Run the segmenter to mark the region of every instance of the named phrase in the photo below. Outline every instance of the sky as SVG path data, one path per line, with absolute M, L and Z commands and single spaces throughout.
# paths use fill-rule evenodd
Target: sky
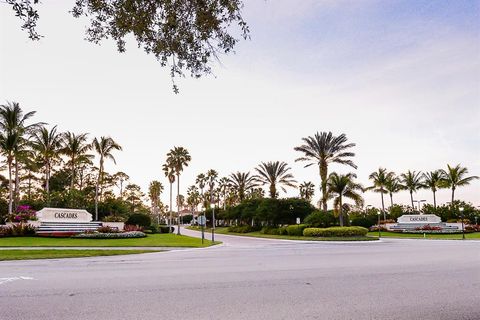
M 0 101 L 18 101 L 25 110 L 37 110 L 36 120 L 59 126 L 60 131 L 87 132 L 92 136 L 111 136 L 124 148 L 116 156 L 118 164 L 107 163 L 108 172 L 124 171 L 146 191 L 150 180 L 160 180 L 168 188 L 161 167 L 169 150 L 176 145 L 189 149 L 192 161 L 181 176 L 181 194 L 193 183 L 197 174 L 212 168 L 224 176 L 236 171 L 251 171 L 262 161 L 287 161 L 298 182 L 311 181 L 319 185 L 318 169 L 294 161 L 301 155 L 292 149 L 301 144 L 301 138 L 323 131 L 331 131 L 335 134 L 345 133 L 355 147 L 357 170 L 333 164 L 329 170 L 343 173 L 354 171 L 364 186 L 370 186 L 369 174 L 382 166 L 399 174 L 411 170 L 429 171 L 460 163 L 473 175 L 480 175 L 480 1 L 375 1 L 245 0 L 243 15 L 251 29 L 251 39 L 239 42 L 234 54 L 221 57 L 221 63 L 214 63 L 214 75 L 198 79 L 179 79 L 180 94 L 173 94 L 168 71 L 130 41 L 124 54 L 118 53 L 113 42 L 104 40 L 99 46 L 84 40 L 85 21 L 72 18 L 69 12 L 74 1 L 47 1 L 41 5 L 38 31 L 45 37 L 37 42 L 30 41 L 8 6 L 0 3 Z M 480 179 L 469 186 L 457 189 L 456 197 L 480 205 Z M 380 206 L 380 194 L 368 192 L 364 194 L 365 204 Z M 431 192 L 422 189 L 413 198 L 432 202 Z M 395 202 L 409 204 L 408 191 L 394 195 Z M 437 194 L 438 203 L 449 201 L 449 190 L 440 190 Z M 298 190 L 290 189 L 282 196 L 298 196 Z M 167 202 L 169 192 L 163 192 L 162 201 Z M 317 189 L 315 201 L 321 196 Z

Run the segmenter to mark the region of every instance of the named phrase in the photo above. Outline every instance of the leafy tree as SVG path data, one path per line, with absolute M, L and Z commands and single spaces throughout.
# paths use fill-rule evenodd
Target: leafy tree
M 433 195 L 433 205 L 436 209 L 436 192 L 442 185 L 442 183 L 445 179 L 444 172 L 441 170 L 436 170 L 429 172 L 423 173 L 423 183 L 425 187 L 430 189 L 432 191 Z
M 99 156 L 99 170 L 95 192 L 95 217 L 98 222 L 98 198 L 102 196 L 103 191 L 104 171 L 104 161 L 108 159 L 112 160 L 116 165 L 116 160 L 113 155 L 112 152 L 116 150 L 122 151 L 122 147 L 118 144 L 110 137 L 106 137 L 102 136 L 100 139 L 94 138 L 93 143 L 93 147 L 96 152 Z
M 180 175 L 184 168 L 184 167 L 188 166 L 189 162 L 191 161 L 191 157 L 188 150 L 182 147 L 175 147 L 171 149 L 167 155 L 167 162 L 169 166 L 175 173 L 177 181 L 177 198 L 180 193 Z M 177 234 L 180 235 L 180 221 L 181 220 L 177 219 Z M 178 208 L 177 216 L 179 216 L 179 208 Z M 178 204 L 178 198 L 177 201 Z
M 447 170 L 443 170 L 441 171 L 444 177 L 442 182 L 442 186 L 446 187 L 451 189 L 452 193 L 451 194 L 451 203 L 453 204 L 455 200 L 455 191 L 457 187 L 469 185 L 472 181 L 480 178 L 477 176 L 467 176 L 469 170 L 465 167 L 461 167 L 458 163 L 455 167 L 447 165 Z
M 378 171 L 374 172 L 369 175 L 369 179 L 373 181 L 373 185 L 369 187 L 365 188 L 368 190 L 372 190 L 381 194 L 382 212 L 383 212 L 384 220 L 386 219 L 385 207 L 384 202 L 384 194 L 387 193 L 386 187 L 388 183 L 392 178 L 393 180 L 393 172 L 389 172 L 384 168 L 379 168 Z
M 246 193 L 257 186 L 258 186 L 258 182 L 255 176 L 251 175 L 250 172 L 238 172 L 232 173 L 229 177 L 229 181 L 233 190 L 234 190 L 238 198 L 239 202 L 242 202 L 246 197 Z
M 299 185 L 300 195 L 301 198 L 306 200 L 309 201 L 313 198 L 315 185 L 311 182 L 303 182 L 303 183 Z
M 304 155 L 295 161 L 306 161 L 310 162 L 304 167 L 308 167 L 315 164 L 318 165 L 321 181 L 321 186 L 322 196 L 321 200 L 323 211 L 327 211 L 327 207 L 328 193 L 327 189 L 328 171 L 328 165 L 331 163 L 337 163 L 347 165 L 356 169 L 357 167 L 350 158 L 355 156 L 355 153 L 348 151 L 350 149 L 355 146 L 355 143 L 347 143 L 347 138 L 345 134 L 335 136 L 330 132 L 317 133 L 313 136 L 302 138 L 304 144 L 293 149 L 300 152 Z
M 422 188 L 424 188 L 424 186 L 422 182 L 422 172 L 412 171 L 409 170 L 408 172 L 401 175 L 402 182 L 407 190 L 409 191 L 411 200 L 412 209 L 414 209 L 413 194 L 413 193 Z
M 177 76 L 183 76 L 187 73 L 196 78 L 211 73 L 211 61 L 218 59 L 218 54 L 231 52 L 238 41 L 230 32 L 232 25 L 238 25 L 240 36 L 246 39 L 249 35 L 249 29 L 241 14 L 243 5 L 241 0 L 212 0 L 202 1 L 190 0 L 173 2 L 168 0 L 148 1 L 95 0 L 76 0 L 71 14 L 77 18 L 87 16 L 90 20 L 90 25 L 86 30 L 86 39 L 91 42 L 98 43 L 105 39 L 111 38 L 115 41 L 119 52 L 125 52 L 127 39 L 133 36 L 138 47 L 143 49 L 147 54 L 151 54 L 160 62 L 161 66 L 170 66 L 170 72 L 172 79 Z M 5 0 L 7 4 L 11 5 L 15 13 L 23 22 L 22 28 L 28 31 L 30 39 L 37 40 L 41 37 L 37 32 L 36 25 L 39 18 L 37 8 L 39 0 Z M 178 92 L 175 83 L 174 90 Z
M 278 196 L 277 189 L 277 185 L 279 185 L 282 191 L 287 192 L 283 186 L 296 187 L 296 182 L 292 174 L 288 172 L 291 169 L 286 162 L 274 161 L 276 162 L 262 162 L 256 169 L 258 174 L 257 178 L 260 183 L 264 185 L 269 185 L 269 192 L 270 198 L 275 198 Z
M 121 199 L 123 199 L 123 183 L 129 180 L 131 178 L 125 173 L 120 171 L 120 172 L 115 173 L 113 177 L 117 184 L 119 188 L 119 194 Z
M 344 226 L 344 221 L 343 210 L 344 212 L 343 199 L 348 198 L 353 200 L 357 206 L 363 206 L 363 199 L 361 195 L 358 191 L 362 192 L 363 190 L 362 186 L 354 181 L 357 175 L 350 173 L 344 175 L 333 172 L 329 176 L 327 184 L 328 188 L 328 192 L 335 197 L 335 204 L 338 209 L 339 215 L 340 226 Z
M 141 200 L 144 195 L 141 190 L 140 186 L 139 186 L 135 184 L 128 184 L 125 188 L 126 196 L 126 200 L 131 203 L 130 204 L 130 210 L 133 212 L 137 211 L 135 210 L 141 208 Z

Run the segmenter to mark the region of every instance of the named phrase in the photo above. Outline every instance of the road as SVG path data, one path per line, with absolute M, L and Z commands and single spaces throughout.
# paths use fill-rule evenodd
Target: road
M 432 319 L 439 320 L 480 319 L 480 242 L 468 241 L 414 240 L 383 240 L 379 242 L 334 243 L 326 242 L 298 242 L 218 235 L 217 239 L 225 242 L 221 246 L 202 249 L 192 249 L 127 256 L 0 262 L 0 320 L 105 319 L 356 319 Z M 183 230 L 183 232 L 199 236 L 194 231 Z

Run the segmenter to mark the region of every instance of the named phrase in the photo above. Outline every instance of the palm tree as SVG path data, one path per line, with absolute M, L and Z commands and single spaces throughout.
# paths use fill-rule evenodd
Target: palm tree
M 191 161 L 191 157 L 187 149 L 180 147 L 173 147 L 167 155 L 167 163 L 171 163 L 171 167 L 174 171 L 176 175 L 177 181 L 177 198 L 180 193 L 180 174 L 183 170 L 183 168 L 188 166 L 189 162 Z M 179 212 L 177 214 L 177 235 L 180 235 L 180 227 Z M 178 212 L 180 210 L 177 205 Z M 177 203 L 178 204 L 178 200 Z
M 443 180 L 442 185 L 452 190 L 451 197 L 451 201 L 452 207 L 454 202 L 455 191 L 457 187 L 469 185 L 471 181 L 480 178 L 477 176 L 465 176 L 468 174 L 468 170 L 466 167 L 462 167 L 459 163 L 454 167 L 447 165 L 447 170 L 442 170 L 442 174 L 445 176 Z
M 98 222 L 98 198 L 102 196 L 103 190 L 104 162 L 104 161 L 108 159 L 112 160 L 116 165 L 116 161 L 112 153 L 112 152 L 116 150 L 121 151 L 123 148 L 110 137 L 106 137 L 102 136 L 99 140 L 95 137 L 92 144 L 94 149 L 99 156 L 99 171 L 96 185 L 95 190 L 95 217 Z M 98 191 L 100 186 L 100 192 Z
M 414 209 L 413 193 L 422 188 L 424 188 L 424 186 L 422 182 L 422 174 L 419 170 L 419 172 L 415 171 L 411 171 L 409 170 L 408 172 L 401 175 L 401 180 L 405 187 L 405 189 L 409 191 L 411 200 L 412 210 Z
M 159 217 L 159 212 L 158 210 L 160 206 L 160 196 L 164 189 L 164 188 L 160 181 L 155 180 L 150 182 L 148 195 L 152 205 L 152 210 L 153 215 L 156 215 L 158 219 Z
M 285 193 L 286 191 L 283 186 L 296 187 L 296 182 L 292 174 L 288 172 L 291 168 L 284 162 L 274 161 L 276 162 L 262 162 L 256 169 L 258 176 L 258 180 L 261 184 L 265 185 L 269 184 L 269 193 L 271 198 L 276 198 L 278 194 L 277 193 L 277 183 Z
M 348 198 L 353 200 L 357 206 L 363 206 L 363 199 L 361 195 L 358 191 L 363 191 L 362 186 L 354 181 L 356 177 L 355 173 L 350 173 L 343 175 L 334 172 L 330 174 L 327 182 L 328 192 L 330 195 L 335 196 L 335 204 L 338 209 L 339 213 L 340 226 L 344 226 L 344 219 L 343 214 L 344 206 L 343 199 Z
M 299 185 L 300 195 L 301 198 L 306 200 L 310 202 L 314 194 L 314 189 L 315 187 L 313 183 L 311 182 L 303 182 L 303 183 Z
M 384 194 L 387 193 L 386 186 L 390 178 L 391 179 L 394 173 L 390 172 L 386 172 L 388 171 L 384 168 L 380 168 L 375 172 L 374 172 L 369 175 L 369 179 L 373 181 L 373 186 L 365 188 L 367 189 L 365 190 L 372 190 L 381 194 L 381 198 L 383 217 L 386 221 L 386 217 L 384 201 Z
M 209 171 L 208 169 L 206 176 L 206 180 L 209 186 L 210 197 L 209 201 L 210 205 L 210 208 L 212 205 L 213 199 L 214 201 L 213 196 L 214 186 L 218 177 L 218 173 L 216 170 L 212 169 L 210 169 Z
M 70 189 L 73 190 L 75 181 L 76 173 L 76 167 L 80 158 L 87 156 L 87 152 L 92 149 L 92 145 L 87 143 L 87 139 L 88 135 L 87 133 L 80 134 L 76 134 L 71 132 L 66 132 L 63 136 L 63 147 L 60 152 L 68 157 L 71 168 L 71 182 Z
M 219 187 L 218 185 L 219 190 L 218 190 L 219 192 L 222 196 L 223 209 L 225 210 L 226 208 L 226 200 L 227 194 L 229 190 L 230 186 L 230 182 L 228 178 L 226 177 L 221 177 L 223 178 L 219 179 Z
M 229 181 L 232 188 L 238 196 L 239 202 L 245 201 L 246 194 L 248 191 L 257 186 L 258 186 L 258 182 L 255 176 L 251 175 L 250 172 L 238 172 L 232 173 L 229 177 Z
M 52 167 L 54 161 L 59 158 L 60 154 L 60 150 L 62 147 L 62 135 L 59 133 L 57 133 L 57 128 L 55 125 L 50 131 L 45 127 L 40 128 L 39 130 L 35 132 L 33 136 L 32 147 L 37 153 L 41 161 L 44 166 L 45 174 L 45 191 L 47 195 L 47 200 L 49 197 L 49 184 Z
M 120 172 L 115 173 L 113 177 L 114 177 L 114 180 L 118 183 L 119 189 L 119 191 L 120 199 L 124 200 L 123 199 L 123 183 L 129 180 L 131 178 L 125 173 L 120 171 Z
M 327 212 L 327 205 L 328 195 L 327 188 L 328 166 L 331 163 L 337 163 L 347 165 L 356 169 L 357 167 L 350 158 L 355 156 L 356 154 L 347 150 L 355 146 L 355 143 L 347 143 L 347 138 L 345 134 L 335 136 L 330 132 L 317 133 L 313 136 L 302 138 L 304 144 L 293 149 L 303 153 L 303 157 L 296 159 L 296 161 L 310 161 L 305 167 L 308 167 L 315 164 L 318 165 L 321 181 L 322 198 L 321 199 L 323 211 Z
M 172 222 L 172 198 L 173 190 L 172 192 L 173 186 L 174 181 L 175 183 L 175 173 L 171 163 L 169 163 L 167 158 L 167 163 L 164 164 L 162 168 L 164 172 L 164 173 L 167 178 L 169 182 L 170 188 L 169 217 L 169 226 L 171 226 Z
M 196 179 L 196 183 L 200 189 L 201 196 L 203 197 L 203 190 L 205 186 L 206 182 L 206 175 L 202 173 L 201 173 L 197 175 Z
M 192 186 L 190 186 L 187 190 L 187 203 L 192 211 L 192 216 L 194 216 L 198 206 L 201 202 L 201 199 L 200 194 L 197 187 L 194 185 Z
M 2 154 L 6 155 L 9 175 L 9 201 L 8 212 L 10 215 L 13 211 L 13 206 L 14 196 L 12 174 L 13 164 L 15 164 L 15 199 L 19 191 L 19 166 L 18 157 L 26 146 L 27 138 L 36 128 L 44 123 L 38 123 L 27 125 L 26 121 L 35 115 L 35 111 L 28 112 L 24 114 L 18 102 L 8 103 L 5 105 L 0 106 L 0 146 Z
M 387 177 L 387 179 L 385 185 L 385 189 L 389 194 L 391 202 L 391 206 L 392 208 L 394 204 L 393 199 L 393 194 L 398 192 L 404 189 L 404 187 L 401 183 L 399 178 L 397 177 L 392 173 Z
M 433 195 L 433 203 L 435 209 L 436 207 L 436 191 L 442 186 L 442 182 L 443 182 L 445 178 L 444 173 L 442 170 L 435 170 L 433 171 L 424 173 L 423 176 L 423 183 L 425 187 L 430 189 L 432 191 Z

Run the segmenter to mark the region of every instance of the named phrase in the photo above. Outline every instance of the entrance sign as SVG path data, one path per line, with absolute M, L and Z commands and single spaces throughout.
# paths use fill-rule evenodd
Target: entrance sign
M 72 222 L 76 223 L 91 222 L 92 220 L 92 215 L 87 211 L 83 209 L 75 209 L 53 208 L 44 208 L 37 212 L 37 217 L 40 222 Z
M 398 223 L 403 223 L 401 224 L 408 223 L 412 223 L 417 224 L 421 223 L 428 224 L 432 224 L 441 223 L 441 218 L 435 215 L 431 214 L 426 214 L 424 215 L 404 215 L 400 216 L 397 220 Z

